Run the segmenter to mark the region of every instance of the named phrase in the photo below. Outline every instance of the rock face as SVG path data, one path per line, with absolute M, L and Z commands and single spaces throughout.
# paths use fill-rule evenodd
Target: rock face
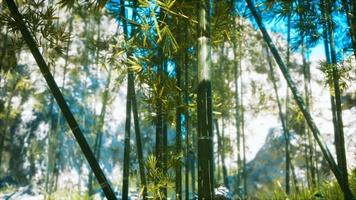
M 351 169 L 355 169 L 356 167 L 356 106 L 353 106 L 353 107 L 345 112 L 343 112 L 345 139 L 345 144 L 347 159 L 348 168 Z M 356 103 L 356 97 L 353 101 L 353 105 L 355 105 Z
M 258 152 L 253 160 L 248 163 L 246 167 L 248 191 L 255 191 L 263 187 L 269 187 L 278 181 L 282 184 L 284 183 L 285 171 L 285 139 L 282 128 L 270 128 L 264 144 Z M 292 155 L 295 155 L 297 150 L 296 144 L 300 143 L 301 138 L 292 133 L 290 136 L 291 140 L 290 151 Z M 301 167 L 302 167 L 302 164 L 297 165 Z M 300 159 L 299 157 L 293 159 Z
M 277 128 L 273 128 L 269 130 L 269 132 L 265 144 L 259 151 L 256 156 L 252 161 L 247 164 L 246 169 L 248 176 L 248 185 L 250 186 L 249 191 L 252 189 L 257 189 L 260 184 L 266 184 L 271 182 L 278 177 L 278 179 L 282 178 L 284 170 L 283 170 L 285 163 L 284 154 L 285 156 L 284 144 L 285 146 L 285 139 L 281 131 Z
M 283 132 L 281 128 L 270 128 L 264 144 L 259 150 L 256 155 L 255 158 L 246 164 L 247 184 L 247 191 L 256 191 L 261 188 L 271 186 L 274 182 L 278 181 L 284 184 L 285 160 L 285 152 L 284 148 L 285 144 L 285 138 Z M 290 149 L 292 154 L 296 151 L 296 147 L 292 144 L 299 142 L 299 137 L 297 137 L 293 134 L 291 134 L 291 142 Z M 233 187 L 233 194 L 240 194 L 242 189 L 240 187 L 240 192 L 235 189 L 238 187 Z M 237 174 L 231 180 L 237 180 Z
M 251 195 L 251 191 L 257 191 L 262 189 L 265 192 L 273 192 L 273 187 L 279 185 L 284 191 L 285 179 L 285 139 L 282 128 L 278 128 L 270 128 L 264 144 L 259 150 L 255 157 L 246 165 L 247 179 L 247 189 Z M 299 185 L 307 185 L 306 175 L 305 148 L 305 138 L 292 132 L 290 135 L 290 151 L 295 174 Z M 343 112 L 344 118 L 345 143 L 347 155 L 348 168 L 353 170 L 356 166 L 356 154 L 355 152 L 356 142 L 354 138 L 356 138 L 356 118 L 351 116 L 356 116 L 356 106 Z M 328 179 L 332 178 L 331 174 L 323 157 L 319 149 L 317 148 L 316 157 L 318 164 L 319 162 L 318 168 L 319 174 L 321 179 Z M 323 134 L 323 138 L 328 145 L 334 157 L 336 158 L 333 143 L 333 134 Z M 293 182 L 293 177 L 292 170 L 290 170 L 290 183 L 292 188 Z M 228 178 L 233 182 L 238 179 L 236 174 L 235 176 Z M 231 191 L 235 194 L 239 194 L 239 193 L 234 186 Z

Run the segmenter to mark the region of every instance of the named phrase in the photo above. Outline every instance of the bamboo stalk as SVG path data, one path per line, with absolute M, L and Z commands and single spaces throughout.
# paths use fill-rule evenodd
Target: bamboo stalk
M 23 20 L 22 16 L 19 12 L 17 6 L 13 0 L 6 0 L 6 2 L 13 18 L 14 18 L 23 37 L 37 63 L 42 74 L 45 79 L 50 90 L 61 110 L 68 124 L 82 151 L 95 175 L 106 197 L 111 200 L 117 200 L 114 193 L 99 164 L 95 158 L 93 153 L 88 144 L 79 126 L 67 104 L 62 94 L 49 69 L 36 44 L 31 34 L 27 28 Z

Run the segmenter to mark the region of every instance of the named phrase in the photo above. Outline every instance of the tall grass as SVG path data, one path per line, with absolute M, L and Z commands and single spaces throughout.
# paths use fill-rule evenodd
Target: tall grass
M 286 194 L 282 186 L 278 180 L 275 183 L 268 187 L 256 192 L 254 196 L 249 199 L 254 200 L 294 200 L 322 200 L 320 199 L 327 200 L 344 200 L 344 197 L 342 191 L 336 181 L 337 180 L 329 180 L 322 183 L 317 187 L 313 188 L 301 187 L 298 192 L 294 191 L 289 195 Z M 356 195 L 356 169 L 354 169 L 349 177 L 349 181 L 350 187 L 354 195 Z

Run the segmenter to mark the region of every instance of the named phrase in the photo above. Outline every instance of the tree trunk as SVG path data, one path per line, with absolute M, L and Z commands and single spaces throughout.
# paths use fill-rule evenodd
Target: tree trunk
M 189 103 L 189 86 L 188 65 L 188 54 L 187 49 L 188 48 L 184 47 L 184 104 L 185 108 L 184 112 L 185 132 L 185 144 L 186 142 L 185 151 L 185 159 L 186 157 L 185 164 L 185 199 L 189 199 L 189 180 L 190 158 L 189 160 L 190 154 L 190 143 L 189 136 L 190 138 L 189 119 L 189 107 L 188 109 Z M 186 23 L 185 22 L 184 31 L 184 38 L 188 38 L 188 27 Z
M 224 150 L 225 144 L 225 139 L 224 141 L 225 135 L 225 122 L 223 118 L 222 120 L 222 129 L 221 134 L 222 132 L 221 138 L 222 136 L 222 149 L 221 147 L 222 153 L 221 151 L 222 165 L 223 175 L 225 187 L 229 189 L 230 187 L 228 180 L 228 173 L 225 160 L 226 160 L 225 153 L 225 148 Z
M 181 97 L 181 93 L 179 89 L 176 99 L 176 151 L 176 155 L 180 154 L 182 150 L 182 134 L 181 119 L 182 111 L 181 102 L 182 104 Z M 180 163 L 181 163 L 179 158 L 179 163 L 176 169 L 176 176 L 175 180 L 176 192 L 176 198 L 177 200 L 181 200 L 182 198 L 182 169 Z M 184 55 L 183 49 L 181 49 L 179 55 L 177 64 L 175 69 L 176 73 L 176 87 L 181 88 L 181 71 L 184 62 L 183 59 L 183 53 Z M 183 43 L 183 39 L 182 34 L 179 34 L 180 38 L 179 38 L 182 43 Z
M 244 113 L 244 109 L 243 92 L 244 94 L 243 87 L 244 89 L 242 74 L 242 62 L 239 62 L 239 67 L 240 85 L 240 104 L 241 122 L 241 128 L 242 146 L 242 166 L 243 186 L 243 190 L 244 198 L 247 198 L 248 193 L 247 184 L 247 180 L 246 161 L 246 145 L 245 128 Z M 242 48 L 240 48 L 240 50 L 241 52 Z M 239 54 L 242 55 L 242 52 Z
M 7 102 L 6 103 L 6 108 L 4 109 L 6 112 L 4 120 L 4 122 L 3 122 L 5 126 L 1 126 L 0 129 L 2 132 L 0 135 L 1 136 L 0 139 L 0 175 L 2 175 L 1 172 L 1 167 L 3 163 L 3 158 L 5 142 L 7 136 L 8 130 L 11 125 L 11 123 L 9 123 L 10 114 L 11 108 L 10 109 L 12 100 L 13 99 L 15 94 L 15 90 L 20 79 L 18 78 L 17 78 L 10 91 L 11 91 Z
M 88 47 L 88 43 L 86 41 L 85 45 L 84 49 L 83 62 L 83 70 L 86 71 L 87 66 L 88 68 L 89 62 L 88 58 L 89 56 Z M 89 172 L 88 184 L 87 186 L 89 195 L 93 193 L 93 173 L 91 172 Z M 84 20 L 84 27 L 85 37 L 87 41 L 88 39 L 88 20 L 85 17 Z M 92 110 L 94 110 L 94 122 L 95 120 L 96 113 L 95 109 L 95 106 L 92 106 Z M 95 124 L 93 124 L 91 128 L 93 131 L 95 128 Z M 94 104 L 98 103 L 96 102 L 97 98 L 95 96 L 94 100 Z M 89 27 L 90 30 L 93 27 Z M 89 38 L 89 39 L 93 39 L 91 38 Z M 95 150 L 94 153 L 95 155 Z M 62 147 L 62 144 L 61 145 Z M 95 147 L 95 144 L 94 145 Z
M 338 147 L 339 142 L 338 137 L 339 136 L 338 129 L 338 125 L 336 113 L 336 108 L 334 95 L 332 94 L 331 90 L 333 87 L 332 83 L 329 82 L 330 99 L 332 115 L 333 127 L 334 131 L 334 135 L 335 151 Z M 327 23 L 324 23 L 323 26 L 323 34 L 324 48 L 326 60 L 328 64 L 331 64 L 332 63 L 331 58 L 329 46 L 328 27 Z M 323 20 L 328 21 L 327 19 L 326 8 L 324 3 L 320 4 L 324 6 L 325 7 L 321 7 L 322 15 Z
M 221 159 L 221 153 L 220 155 L 221 148 L 220 150 L 221 146 L 219 145 L 219 141 L 220 135 L 218 138 L 218 148 L 216 153 L 217 154 L 213 156 L 217 158 L 215 159 L 217 160 L 215 166 L 215 176 L 216 174 L 215 180 L 217 184 L 219 184 L 221 180 L 222 176 L 222 169 L 221 171 L 222 166 Z
M 290 168 L 292 172 L 293 181 L 296 192 L 297 194 L 299 191 L 299 189 L 297 177 L 295 172 L 295 168 L 293 164 L 291 157 L 290 160 Z
M 147 184 L 145 172 L 144 163 L 143 150 L 142 146 L 141 133 L 139 123 L 139 119 L 138 112 L 136 95 L 135 88 L 135 80 L 136 79 L 132 78 L 131 86 L 132 98 L 131 102 L 134 120 L 135 135 L 136 141 L 136 148 L 138 158 L 139 166 L 139 170 L 141 182 L 141 186 L 143 189 L 143 199 L 146 200 L 147 198 Z M 135 10 L 133 16 L 135 19 L 135 15 L 136 11 Z M 136 1 L 134 1 L 134 5 L 136 5 Z
M 286 184 L 286 193 L 290 195 L 290 170 L 292 170 L 294 183 L 296 189 L 298 188 L 297 184 L 297 180 L 295 176 L 294 166 L 293 168 L 292 166 L 291 157 L 289 152 L 286 151 L 286 172 L 285 176 Z M 288 88 L 287 88 L 285 100 L 285 119 L 284 117 L 285 125 L 285 133 L 287 134 L 286 141 L 286 150 L 290 145 L 289 131 L 288 124 L 288 108 L 289 96 L 289 92 Z M 291 30 L 291 17 L 292 13 L 289 13 L 287 21 L 287 56 L 286 54 L 287 70 L 288 70 L 290 63 L 290 50 Z M 292 3 L 290 7 L 291 11 L 293 8 L 293 4 Z
M 345 180 L 340 170 L 332 156 L 326 144 L 321 140 L 320 136 L 320 132 L 315 123 L 308 110 L 305 105 L 304 101 L 298 90 L 287 69 L 279 54 L 277 49 L 273 43 L 265 27 L 262 22 L 262 19 L 251 0 L 246 0 L 247 4 L 253 15 L 262 33 L 263 37 L 265 41 L 269 47 L 284 77 L 285 78 L 297 104 L 308 124 L 312 132 L 314 137 L 318 144 L 322 152 L 337 180 L 345 195 L 347 196 L 352 195 L 350 188 L 345 184 Z
M 194 152 L 194 148 L 192 148 L 190 152 L 190 162 L 191 160 L 190 165 L 191 177 L 192 181 L 191 179 L 192 189 L 192 194 L 196 194 L 197 193 L 196 190 L 196 165 L 197 165 L 196 161 L 197 157 L 196 159 L 196 154 Z M 196 137 L 194 136 L 192 140 L 192 141 L 196 141 Z M 192 134 L 194 134 L 193 132 Z
M 48 113 L 50 120 L 50 126 L 49 131 L 47 137 L 47 162 L 45 180 L 45 190 L 47 194 L 51 194 L 53 191 L 52 192 L 52 187 L 49 186 L 52 185 L 52 173 L 54 166 L 54 159 L 53 154 L 54 156 L 54 151 L 55 133 L 55 120 L 57 120 L 53 117 L 55 114 L 53 110 L 54 110 L 54 100 L 53 95 L 50 99 L 50 107 Z M 54 66 L 53 71 L 54 77 L 56 74 L 56 69 Z
M 127 111 L 130 110 L 132 109 L 134 122 L 136 145 L 137 156 L 139 164 L 139 171 L 141 183 L 141 186 L 143 190 L 143 199 L 147 199 L 147 185 L 144 164 L 143 151 L 142 146 L 141 133 L 140 129 L 138 112 L 136 95 L 135 88 L 135 81 L 134 76 L 132 71 L 128 71 L 128 78 L 127 99 L 127 105 L 133 106 L 129 108 L 127 107 Z M 129 180 L 128 181 L 129 173 L 129 166 L 125 166 L 126 161 L 129 157 L 129 149 L 126 149 L 126 144 L 129 143 L 129 140 L 127 141 L 125 136 L 124 168 L 124 178 L 123 188 L 125 198 L 128 198 L 128 194 Z M 124 4 L 124 0 L 121 0 L 121 6 L 120 10 L 121 14 L 123 20 L 122 21 L 124 29 L 124 37 L 127 42 L 130 34 L 128 31 L 128 25 L 126 21 L 126 13 Z M 136 1 L 133 1 L 133 6 L 134 10 L 133 12 L 132 19 L 135 20 L 136 14 Z M 126 113 L 127 119 L 131 120 L 131 113 Z M 127 55 L 128 58 L 132 56 L 130 50 Z M 126 126 L 125 128 L 125 135 L 126 133 Z M 127 177 L 127 180 L 124 179 Z M 129 163 L 129 159 L 127 163 Z M 125 122 L 128 123 L 128 121 Z
M 158 79 L 157 91 L 160 91 L 157 93 L 156 112 L 157 113 L 156 120 L 156 146 L 157 168 L 158 168 L 164 172 L 166 171 L 166 160 L 167 142 L 166 129 L 167 129 L 165 121 L 165 110 L 162 108 L 163 104 L 162 97 L 163 99 L 165 95 L 163 90 L 164 90 L 163 84 L 165 77 L 165 68 L 166 62 L 164 58 L 163 48 L 159 47 L 159 54 L 160 62 L 158 65 L 157 79 Z M 160 188 L 160 192 L 163 197 L 161 198 L 165 199 L 167 190 L 165 185 L 164 185 Z
M 225 160 L 224 147 L 223 142 L 224 136 L 221 136 L 220 134 L 218 120 L 216 119 L 214 119 L 215 128 L 217 136 L 218 142 L 218 155 L 220 155 L 222 165 L 222 169 L 224 185 L 226 188 L 230 188 L 229 187 L 227 176 L 227 169 L 225 164 Z M 222 132 L 224 132 L 224 126 L 222 126 Z
M 138 114 L 137 101 L 136 99 L 134 77 L 132 80 L 132 83 L 130 84 L 132 88 L 131 89 L 132 95 L 131 93 L 132 98 L 131 102 L 134 120 L 135 135 L 136 141 L 136 148 L 139 165 L 139 169 L 141 184 L 142 189 L 143 187 L 143 198 L 144 200 L 147 199 L 147 184 L 145 172 L 144 163 L 143 152 L 141 136 L 140 128 L 139 123 L 139 118 Z
M 242 79 L 242 69 L 241 65 L 242 59 L 242 44 L 243 36 L 242 31 L 241 16 L 237 15 L 234 2 L 231 3 L 234 15 L 233 24 L 234 31 L 238 31 L 233 35 L 237 35 L 238 37 L 235 36 L 233 45 L 234 53 L 234 72 L 235 94 L 235 118 L 237 142 L 237 164 L 238 168 L 237 175 L 237 185 L 238 195 L 242 197 L 242 196 L 246 196 L 247 186 L 245 168 L 246 161 L 245 158 L 245 138 L 244 134 L 243 103 L 243 95 L 242 86 L 243 88 Z M 238 16 L 238 27 L 235 21 L 237 16 Z
M 129 180 L 129 176 L 130 148 L 130 138 L 131 118 L 131 88 L 130 83 L 132 83 L 132 79 L 133 77 L 132 72 L 129 71 L 129 68 L 128 71 L 127 92 L 126 113 L 125 134 L 124 151 L 123 176 L 122 195 L 122 199 L 124 200 L 128 200 Z
M 234 75 L 235 95 L 235 124 L 236 128 L 237 148 L 237 164 L 238 168 L 237 175 L 237 185 L 238 191 L 240 191 L 241 181 L 241 175 L 242 169 L 241 171 L 242 166 L 241 153 L 241 122 L 240 118 L 241 118 L 240 114 L 239 95 L 239 78 L 238 80 L 239 74 L 239 67 L 241 60 L 241 56 L 238 50 L 242 49 L 241 48 L 241 41 L 240 43 L 241 38 L 237 38 L 235 35 L 239 34 L 240 36 L 240 29 L 236 34 L 234 34 L 235 39 L 233 44 L 234 52 Z M 240 28 L 241 24 L 239 23 L 239 27 L 236 26 L 236 23 L 234 18 L 234 27 L 235 31 Z M 235 45 L 237 41 L 238 45 Z M 240 17 L 238 20 L 240 21 Z M 239 195 L 241 195 L 240 192 Z
M 289 177 L 290 161 L 289 142 L 289 133 L 286 126 L 285 119 L 283 114 L 281 102 L 279 98 L 278 89 L 272 63 L 268 49 L 266 47 L 267 55 L 267 59 L 269 67 L 270 73 L 270 78 L 273 84 L 273 87 L 277 103 L 279 116 L 282 125 L 285 141 L 285 157 L 286 161 L 285 166 L 285 185 L 286 193 L 289 194 L 290 194 L 290 184 Z
M 82 168 L 83 163 L 83 159 L 79 157 L 78 176 L 79 174 L 78 183 L 78 191 L 80 194 L 81 190 Z M 58 148 L 59 150 L 56 156 L 56 159 L 59 164 L 60 162 L 60 155 L 61 149 L 63 145 L 63 141 L 61 140 Z M 84 130 L 87 128 L 86 119 L 86 113 L 83 113 L 82 117 L 82 121 L 83 125 L 82 126 Z M 55 188 L 57 188 L 58 182 L 58 176 L 59 174 L 58 169 L 55 175 L 56 175 L 56 179 Z M 85 102 L 86 98 L 86 92 L 84 89 L 82 93 L 83 102 Z M 85 76 L 84 81 L 85 82 L 84 87 L 85 89 L 87 86 L 87 75 L 85 72 Z M 58 122 L 61 123 L 61 120 Z M 85 103 L 84 104 L 85 106 Z
M 126 106 L 126 117 L 125 128 L 124 149 L 123 172 L 122 195 L 122 199 L 124 200 L 128 200 L 129 184 L 130 152 L 130 144 L 131 122 L 131 111 L 132 101 L 131 103 L 132 97 L 132 88 L 135 87 L 130 85 L 133 83 L 133 74 L 128 67 L 127 71 L 128 75 L 127 76 L 127 85 Z M 127 23 L 125 19 L 126 17 L 126 13 L 124 3 L 125 5 L 125 0 L 120 0 L 120 14 L 122 18 L 122 23 L 124 31 L 124 37 L 127 42 L 128 36 L 128 27 Z M 127 55 L 128 59 L 131 54 L 129 53 L 128 53 Z
M 168 133 L 167 114 L 167 110 L 164 109 L 162 113 L 163 132 L 163 136 L 162 155 L 162 162 L 163 160 L 162 170 L 164 174 L 167 174 L 168 166 Z M 167 184 L 165 184 L 162 189 L 162 194 L 164 195 L 162 199 L 164 200 L 168 199 L 167 198 L 168 191 Z M 163 74 L 164 79 L 168 77 L 167 70 L 167 61 L 164 61 L 163 66 Z M 162 81 L 162 86 L 163 86 L 163 82 Z M 162 88 L 163 91 L 163 87 Z
M 116 198 L 112 189 L 102 170 L 88 144 L 75 119 L 66 102 L 53 77 L 36 44 L 31 34 L 27 28 L 23 20 L 22 16 L 19 12 L 16 5 L 13 0 L 6 0 L 6 2 L 13 18 L 14 18 L 18 25 L 18 27 L 24 39 L 36 61 L 39 67 L 41 72 L 45 79 L 64 116 L 85 156 L 88 162 L 105 194 L 107 198 L 115 200 Z
M 53 168 L 51 172 L 50 171 L 50 176 L 52 176 L 52 179 L 49 186 L 50 190 L 56 191 L 57 187 L 57 183 L 59 172 L 59 160 L 61 149 L 61 145 L 58 145 L 58 141 L 61 141 L 59 137 L 61 133 L 61 132 L 57 130 L 61 130 L 60 128 L 61 114 L 59 111 L 57 114 L 56 121 L 57 119 L 56 124 L 53 131 L 54 135 L 55 135 L 53 143 L 53 152 L 54 156 L 53 161 Z M 67 48 L 66 51 L 64 68 L 63 73 L 62 84 L 61 89 L 64 90 L 65 83 L 67 72 L 69 52 L 71 41 L 69 40 L 67 44 Z M 72 32 L 73 28 L 73 17 L 70 18 L 69 32 Z
M 56 145 L 57 125 L 58 117 L 60 112 L 56 113 L 56 115 L 53 111 L 54 105 L 54 99 L 52 95 L 51 100 L 50 116 L 51 120 L 50 125 L 50 130 L 48 134 L 48 142 L 47 163 L 46 184 L 46 192 L 50 194 L 53 192 L 53 186 L 55 178 L 53 173 L 55 169 L 55 159 Z M 54 65 L 53 72 L 53 76 L 56 76 L 56 70 Z M 42 51 L 45 52 L 45 50 Z M 56 117 L 53 116 L 58 116 Z
M 332 5 L 330 0 L 327 0 L 326 6 L 327 10 L 327 17 L 330 48 L 332 67 L 332 75 L 334 92 L 337 127 L 337 141 L 335 141 L 336 145 L 336 152 L 338 165 L 341 171 L 341 175 L 343 176 L 344 182 L 344 187 L 349 188 L 348 178 L 347 165 L 345 147 L 344 135 L 343 126 L 342 112 L 341 103 L 341 93 L 340 89 L 339 82 L 340 77 L 338 72 L 336 54 L 334 39 L 334 28 L 332 24 Z M 344 193 L 344 199 L 352 199 L 352 192 L 348 193 Z
M 97 123 L 94 128 L 95 132 L 95 136 L 94 153 L 98 162 L 100 159 L 100 155 L 102 143 L 103 133 L 103 129 L 106 112 L 106 110 L 109 98 L 109 93 L 111 81 L 111 76 L 112 66 L 110 65 L 108 72 L 108 77 L 104 90 L 102 98 L 102 106 L 99 117 Z M 89 187 L 88 191 L 90 196 L 92 193 L 92 173 L 90 173 L 89 176 Z M 99 42 L 100 38 L 100 19 L 99 17 L 98 24 L 98 35 L 97 39 Z M 96 65 L 98 65 L 99 53 L 97 49 L 96 56 Z
M 307 170 L 307 174 L 308 186 L 312 188 L 316 186 L 316 178 L 315 174 L 314 161 L 313 142 L 311 136 L 311 134 L 306 122 L 305 123 L 304 135 L 305 137 L 305 158 Z M 310 110 L 310 102 L 309 97 L 310 93 L 309 89 L 310 81 L 310 69 L 307 63 L 305 56 L 305 42 L 304 44 L 305 39 L 304 34 L 301 34 L 301 45 L 302 63 L 303 67 L 304 85 L 304 92 L 306 107 L 306 109 Z M 300 20 L 303 21 L 304 17 L 303 13 L 301 14 L 300 15 Z
M 162 99 L 164 98 L 164 88 L 163 86 L 164 78 L 165 61 L 163 49 L 160 45 L 158 48 L 158 61 L 159 59 L 157 74 L 156 76 L 157 80 L 157 91 L 158 91 L 156 95 L 157 102 L 156 103 L 156 148 L 157 168 L 163 171 L 165 171 L 165 164 L 166 166 L 165 159 L 165 147 L 164 149 L 166 137 L 165 134 L 164 114 L 163 103 Z M 162 196 L 164 196 L 163 199 L 167 198 L 166 197 L 165 194 L 166 190 L 166 186 L 162 186 L 159 191 Z M 159 15 L 160 20 L 163 20 L 163 12 L 161 11 Z
M 105 119 L 107 103 L 108 103 L 109 94 L 111 79 L 111 75 L 112 65 L 110 65 L 108 73 L 108 79 L 104 89 L 103 97 L 102 98 L 102 102 L 103 106 L 102 106 L 101 110 L 97 124 L 98 124 L 96 127 L 96 139 L 95 143 L 94 152 L 98 161 L 100 160 L 100 155 L 102 142 L 103 134 L 104 119 Z M 98 28 L 97 33 L 98 34 L 97 39 L 98 43 L 100 40 L 100 19 L 99 17 L 97 27 Z M 96 63 L 98 69 L 99 69 L 99 65 L 98 67 L 99 61 L 99 49 L 97 49 L 95 59 L 96 59 L 95 63 Z
M 212 120 L 212 98 L 210 74 L 211 59 L 210 42 L 210 1 L 206 0 L 200 0 L 198 8 L 199 13 L 198 34 L 198 89 L 197 96 L 198 128 L 197 126 L 198 134 L 198 193 L 199 199 L 204 199 L 209 200 L 214 198 L 214 170 L 213 147 Z

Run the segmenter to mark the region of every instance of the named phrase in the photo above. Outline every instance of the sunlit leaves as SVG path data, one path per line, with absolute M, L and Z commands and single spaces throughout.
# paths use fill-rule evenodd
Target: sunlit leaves
M 15 89 L 18 91 L 23 91 L 29 88 L 31 83 L 30 84 L 29 80 L 25 79 L 21 79 L 17 84 Z
M 141 36 L 142 43 L 141 45 L 146 48 L 147 47 L 149 47 L 149 42 L 148 38 L 149 39 L 151 35 L 150 33 L 151 23 L 150 25 L 148 21 L 149 19 L 147 17 L 143 16 L 139 16 L 139 17 L 141 21 L 141 26 L 140 24 L 139 29 L 142 31 L 140 31 L 138 36 Z
M 75 4 L 77 1 L 75 0 L 59 0 L 58 3 L 58 4 L 61 8 L 65 8 L 69 9 L 73 8 Z
M 58 25 L 59 16 L 56 16 L 56 12 L 55 8 L 51 6 L 38 8 L 43 4 L 43 1 L 37 2 L 35 1 L 31 3 L 23 6 L 22 10 L 22 14 L 25 22 L 27 26 L 34 36 L 39 46 L 44 46 L 43 44 L 48 42 L 48 47 L 52 49 L 60 55 L 64 55 L 63 54 L 65 47 L 62 45 L 69 41 L 70 37 L 69 33 L 65 31 L 65 27 L 61 25 Z M 8 11 L 4 11 L 0 16 L 0 24 L 7 26 L 9 30 L 16 35 L 19 31 L 18 24 L 10 16 Z
M 274 0 L 266 0 L 264 3 L 269 11 L 271 11 L 277 14 L 277 18 L 286 18 L 290 14 L 293 2 L 296 2 L 293 0 L 284 0 L 280 1 Z
M 211 24 L 212 27 L 211 32 L 212 44 L 213 46 L 217 46 L 224 43 L 225 41 L 229 41 L 230 42 L 232 37 L 235 32 L 234 28 L 233 23 L 235 23 L 235 18 L 231 18 L 230 7 L 230 3 L 225 1 L 220 1 L 215 4 L 215 8 L 214 13 Z
M 159 24 L 158 25 L 158 20 L 156 15 L 154 11 L 152 9 L 150 14 L 153 20 L 156 30 L 156 32 L 158 37 L 157 41 L 159 42 L 162 38 Z
M 139 59 L 137 57 L 131 56 L 131 57 L 127 59 L 127 61 L 129 65 L 129 69 L 134 72 L 136 73 L 140 73 L 142 70 L 142 68 L 140 64 L 139 63 Z
M 143 99 L 147 107 L 146 114 L 147 121 L 154 122 L 157 116 L 156 109 L 157 111 L 157 101 L 162 102 L 161 108 L 163 112 L 167 118 L 167 122 L 170 124 L 174 124 L 175 118 L 175 110 L 178 105 L 176 103 L 176 96 L 180 89 L 176 85 L 176 80 L 173 78 L 166 75 L 161 76 L 157 76 L 156 71 L 150 67 L 145 67 L 137 74 L 138 76 L 142 94 L 144 95 Z
M 165 12 L 167 12 L 169 14 L 184 18 L 190 20 L 191 20 L 196 23 L 198 22 L 195 20 L 194 20 L 178 10 L 177 11 L 174 7 L 173 9 L 174 5 L 177 5 L 176 0 L 172 0 L 164 1 L 155 0 L 154 2 Z
M 164 1 L 160 0 L 155 0 L 155 3 L 161 7 L 162 8 L 169 9 L 173 6 L 176 1 L 177 0 L 162 0 Z
M 303 114 L 300 110 L 297 105 L 293 103 L 294 104 L 290 104 L 288 108 L 288 116 L 286 116 L 289 127 L 297 133 L 297 134 L 302 135 L 305 133 L 305 128 L 306 126 Z
M 161 30 L 161 34 L 163 39 L 162 40 L 163 52 L 166 52 L 167 55 L 170 56 L 175 52 L 178 50 L 178 44 L 175 38 L 175 37 L 171 31 L 168 25 L 165 25 Z
M 149 0 L 138 0 L 139 6 L 142 7 L 146 8 L 150 7 L 151 4 Z
M 147 187 L 148 192 L 153 196 L 153 199 L 165 199 L 164 192 L 162 192 L 162 188 L 173 188 L 174 186 L 174 176 L 172 172 L 170 170 L 168 173 L 163 170 L 161 166 L 160 168 L 156 157 L 153 154 L 149 155 L 145 164 L 147 171 L 148 178 L 150 181 Z M 172 154 L 168 155 L 167 156 L 168 160 L 167 161 L 167 169 L 174 168 L 177 162 L 181 158 L 181 154 L 178 155 Z
M 133 43 L 137 45 L 137 47 L 141 47 L 148 51 L 152 50 L 151 48 L 161 47 L 163 49 L 163 53 L 168 56 L 172 56 L 177 50 L 179 48 L 176 39 L 176 30 L 172 30 L 177 26 L 176 21 L 179 20 L 194 20 L 190 17 L 183 13 L 188 8 L 192 7 L 193 3 L 187 2 L 178 2 L 174 0 L 162 1 L 164 0 L 139 0 L 138 3 L 139 8 L 136 8 L 136 19 L 122 19 L 125 20 L 135 27 L 139 27 L 133 33 L 132 37 Z M 113 8 L 108 8 L 113 16 L 118 16 L 118 10 Z M 129 3 L 128 6 L 133 5 Z
M 352 65 L 352 61 L 353 60 L 349 59 L 342 63 L 336 64 L 330 64 L 324 61 L 320 61 L 319 64 L 319 68 L 323 73 L 325 77 L 326 83 L 328 84 L 330 91 L 331 94 L 334 95 L 334 91 L 333 76 L 334 70 L 338 71 L 334 73 L 337 73 L 338 77 L 339 85 L 341 92 L 345 91 L 349 86 L 355 78 L 351 76 L 352 70 L 353 69 Z

